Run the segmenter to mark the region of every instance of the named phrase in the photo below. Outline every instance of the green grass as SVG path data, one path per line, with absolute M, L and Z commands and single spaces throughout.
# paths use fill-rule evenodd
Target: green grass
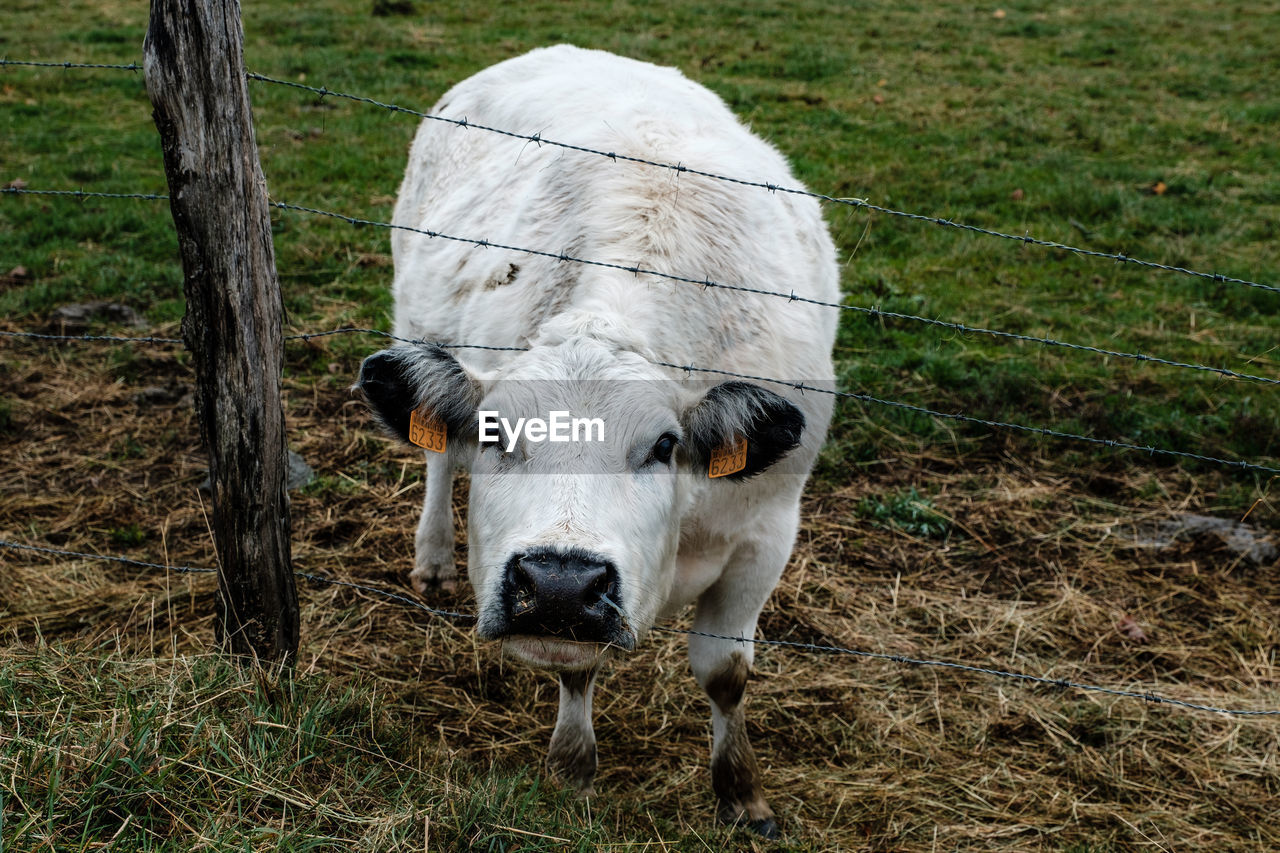
M 859 501 L 854 511 L 857 516 L 880 526 L 898 529 L 909 535 L 925 538 L 946 538 L 950 531 L 950 523 L 937 512 L 932 500 L 920 494 L 914 486 L 906 490 L 889 496 L 869 496 Z
M 994 5 L 873 1 L 857 4 L 644 2 L 483 4 L 413 0 L 409 14 L 372 15 L 373 0 L 245 3 L 247 66 L 265 74 L 426 110 L 447 87 L 487 65 L 538 46 L 567 40 L 677 67 L 720 94 L 757 132 L 779 145 L 810 189 L 1013 233 L 1280 285 L 1280 88 L 1280 12 L 1272 2 L 1012 4 Z M 691 834 L 660 813 L 653 827 L 605 802 L 588 808 L 543 787 L 527 770 L 478 759 L 421 758 L 406 715 L 377 709 L 380 685 L 371 678 L 333 686 L 326 674 L 257 680 L 212 657 L 143 662 L 102 649 L 13 646 L 0 657 L 0 810 L 4 850 L 71 849 L 204 849 L 420 849 L 426 825 L 435 849 L 559 849 L 651 840 L 655 833 L 680 850 L 741 844 L 723 829 Z M 826 215 L 840 252 L 847 303 L 1271 376 L 1277 375 L 1280 295 L 1081 257 L 833 205 Z M 1274 465 L 1280 455 L 1280 398 L 1271 386 L 844 313 L 835 350 L 841 388 L 953 412 Z M 182 275 L 166 203 L 0 196 L 0 313 L 9 329 L 40 329 L 57 305 L 101 299 L 126 302 L 169 335 L 183 314 Z M 162 162 L 140 73 L 0 68 L 0 186 L 19 179 L 33 189 L 166 193 Z M 983 462 L 1023 466 L 1089 490 L 1154 469 L 1223 513 L 1239 516 L 1268 491 L 1266 478 L 943 422 L 911 413 L 843 400 L 816 478 L 819 493 L 840 489 L 856 471 L 893 469 L 904 458 L 946 475 Z M 415 124 L 411 117 L 265 83 L 250 83 L 262 162 L 273 198 L 387 221 Z M 273 214 L 277 263 L 291 331 L 389 324 L 388 233 L 278 210 Z M 140 62 L 146 5 L 115 0 L 7 0 L 0 14 L 0 55 L 15 59 Z M 850 515 L 951 546 L 976 547 L 936 510 L 945 503 L 898 483 L 882 495 L 862 496 Z M 350 336 L 328 339 L 324 351 L 292 346 L 286 358 L 296 400 L 340 391 L 375 342 Z M 347 472 L 322 472 L 300 499 L 370 499 L 351 478 L 392 482 L 401 466 L 381 461 Z M 128 548 L 162 541 L 151 525 L 125 519 L 101 525 L 100 547 Z M 119 384 L 145 384 L 153 365 L 143 351 L 117 350 L 109 364 Z M 1116 503 L 1180 504 L 1159 476 L 1143 476 Z M 102 443 L 111 465 L 130 466 L 141 447 L 123 432 Z M 27 407 L 0 398 L 0 434 L 21 430 Z M 1099 830 L 1098 840 L 1066 841 L 1061 850 L 1129 849 Z M 1252 521 L 1275 524 L 1269 501 Z M 31 537 L 64 529 L 31 523 Z M 97 355 L 59 352 L 64 363 Z
M 395 713 L 369 707 L 378 697 L 378 685 L 368 679 L 336 688 L 328 677 L 245 671 L 221 656 L 141 659 L 100 647 L 94 656 L 41 645 L 25 653 L 8 654 L 0 668 L 0 687 L 4 692 L 4 762 L 14 772 L 3 792 L 5 850 L 90 849 L 105 839 L 116 850 L 186 851 L 197 838 L 204 849 L 336 850 L 443 849 L 510 850 L 590 850 L 610 838 L 611 811 L 590 808 L 532 778 L 522 769 L 459 761 L 437 761 L 423 772 L 420 757 L 407 750 L 404 723 Z

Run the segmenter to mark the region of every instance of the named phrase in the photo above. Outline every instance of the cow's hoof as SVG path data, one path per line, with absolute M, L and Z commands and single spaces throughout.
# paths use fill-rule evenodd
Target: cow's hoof
M 574 791 L 579 799 L 586 799 L 595 796 L 594 781 L 598 764 L 597 752 L 594 738 L 588 741 L 580 737 L 566 736 L 562 730 L 559 739 L 553 734 L 546 765 L 547 771 L 553 779 Z
M 421 563 L 412 570 L 409 577 L 413 588 L 418 594 L 425 596 L 436 590 L 447 592 L 456 591 L 458 575 L 452 560 L 446 563 L 426 562 Z
M 777 822 L 773 815 L 753 819 L 743 810 L 728 807 L 721 809 L 719 816 L 721 822 L 731 827 L 746 829 L 766 839 L 775 840 L 779 838 L 780 834 Z

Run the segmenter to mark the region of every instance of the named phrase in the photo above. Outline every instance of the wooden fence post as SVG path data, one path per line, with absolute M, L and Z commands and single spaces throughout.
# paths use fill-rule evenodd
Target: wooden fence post
M 152 0 L 144 51 L 145 80 L 161 139 L 172 213 L 178 234 L 187 306 L 182 329 L 185 343 L 194 358 L 201 435 L 210 457 L 213 504 L 212 522 L 219 559 L 218 619 L 220 638 L 233 652 L 272 661 L 293 659 L 298 644 L 298 609 L 290 558 L 289 502 L 286 490 L 286 443 L 280 390 L 283 359 L 282 304 L 275 267 L 268 203 L 252 123 L 242 50 L 243 34 L 238 0 Z

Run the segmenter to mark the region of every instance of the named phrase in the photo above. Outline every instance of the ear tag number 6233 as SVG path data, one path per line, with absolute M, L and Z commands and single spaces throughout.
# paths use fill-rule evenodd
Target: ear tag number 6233
M 432 412 L 415 408 L 410 414 L 409 439 L 412 444 L 437 453 L 444 453 L 446 448 L 446 426 L 442 420 Z
M 727 442 L 713 449 L 711 453 L 708 475 L 711 478 L 725 477 L 743 470 L 746 466 L 747 460 L 747 441 L 745 437 L 738 436 L 731 442 Z

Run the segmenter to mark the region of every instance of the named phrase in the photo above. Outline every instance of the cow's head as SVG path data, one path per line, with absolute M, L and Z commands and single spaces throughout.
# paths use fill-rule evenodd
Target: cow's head
M 682 518 L 697 488 L 728 488 L 767 469 L 799 444 L 804 426 L 803 413 L 779 395 L 747 382 L 702 383 L 673 381 L 639 355 L 580 338 L 523 352 L 496 375 L 472 374 L 444 349 L 433 345 L 401 345 L 366 358 L 358 381 L 379 420 L 393 434 L 408 443 L 414 410 L 447 432 L 447 450 L 441 462 L 470 468 L 468 573 L 476 594 L 481 636 L 504 639 L 506 650 L 534 665 L 565 670 L 590 668 L 608 648 L 630 651 L 652 625 L 672 589 Z M 707 478 L 713 458 L 745 440 L 746 452 L 722 479 L 699 486 L 694 478 Z

